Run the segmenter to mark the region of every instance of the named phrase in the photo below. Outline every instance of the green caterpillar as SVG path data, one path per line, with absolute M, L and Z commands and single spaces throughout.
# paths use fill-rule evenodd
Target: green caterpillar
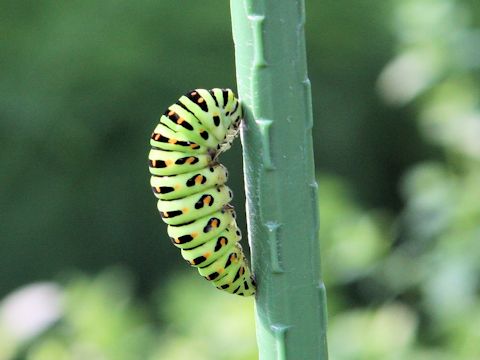
M 235 219 L 235 211 L 229 203 L 233 195 L 231 191 L 225 184 L 228 177 L 227 169 L 216 161 L 220 153 L 230 148 L 232 141 L 236 137 L 242 116 L 242 108 L 231 90 L 215 88 L 211 90 L 197 89 L 184 95 L 163 114 L 151 137 L 150 143 L 152 148 L 149 154 L 149 168 L 151 175 L 151 185 L 153 192 L 158 199 L 158 209 L 164 222 L 168 224 L 168 234 L 174 245 L 181 249 L 182 256 L 191 265 L 197 268 L 200 274 L 220 289 L 237 295 L 248 296 L 255 294 L 255 283 L 239 241 L 242 238 Z

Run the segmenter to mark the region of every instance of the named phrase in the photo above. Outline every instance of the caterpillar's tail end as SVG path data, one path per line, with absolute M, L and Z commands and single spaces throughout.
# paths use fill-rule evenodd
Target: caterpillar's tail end
M 254 279 L 252 275 L 251 275 L 249 279 L 250 285 L 248 291 L 246 288 L 242 294 L 238 294 L 240 295 L 245 296 L 252 296 L 256 294 L 256 284 Z
M 225 287 L 217 286 L 218 289 L 221 290 L 225 291 L 229 293 L 234 294 L 245 297 L 252 296 L 256 294 L 256 285 L 252 275 L 248 276 L 245 276 L 239 281 L 243 283 L 239 286 L 233 285 L 233 284 L 228 287 Z M 246 271 L 249 272 L 249 270 Z
M 211 281 L 218 289 L 232 294 L 236 294 L 242 296 L 250 296 L 254 294 L 256 289 L 255 283 L 246 259 L 240 245 L 237 243 L 232 253 L 226 254 L 225 259 L 226 257 L 225 268 L 229 270 L 227 271 L 218 270 L 212 274 L 205 276 L 206 279 Z M 202 273 L 203 269 L 199 269 L 199 272 Z
M 256 291 L 256 284 L 254 278 L 249 269 L 248 265 L 245 265 L 246 269 L 245 273 L 241 281 L 242 285 L 240 289 L 236 292 L 230 292 L 242 296 L 246 297 L 255 295 Z

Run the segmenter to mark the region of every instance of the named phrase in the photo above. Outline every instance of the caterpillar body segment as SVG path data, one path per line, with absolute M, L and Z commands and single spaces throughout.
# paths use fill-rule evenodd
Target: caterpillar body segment
M 150 143 L 152 147 L 149 154 L 150 185 L 154 194 L 158 198 L 157 207 L 164 222 L 168 224 L 167 230 L 172 243 L 179 248 L 184 259 L 192 266 L 197 268 L 199 273 L 219 289 L 234 294 L 247 296 L 255 294 L 255 283 L 240 243 L 241 235 L 236 222 L 234 208 L 229 204 L 233 196 L 232 192 L 225 184 L 228 178 L 228 170 L 216 161 L 219 154 L 228 149 L 236 136 L 242 117 L 242 108 L 231 90 L 215 88 L 210 90 L 196 89 L 187 93 L 165 111 L 151 136 Z
M 168 234 L 173 244 L 181 249 L 191 249 L 203 244 L 212 238 L 216 237 L 234 221 L 234 209 L 222 209 L 222 210 L 184 225 L 180 226 L 168 226 L 167 229 Z
M 175 151 L 168 151 L 157 149 L 151 149 L 149 156 L 149 167 L 152 175 L 161 176 L 165 176 L 176 175 L 184 173 L 188 173 L 194 170 L 208 168 L 212 161 L 212 156 L 208 154 L 191 154 Z
M 171 200 L 185 197 L 191 194 L 191 188 L 195 187 L 198 192 L 217 186 L 223 185 L 227 181 L 228 173 L 225 167 L 219 163 L 208 167 L 201 168 L 196 171 L 167 176 L 151 176 L 151 184 L 153 192 L 157 198 L 164 200 Z
M 179 225 L 187 223 L 220 210 L 228 204 L 232 199 L 233 195 L 230 189 L 226 186 L 222 185 L 223 186 L 213 187 L 195 194 L 189 195 L 183 198 L 170 200 L 158 200 L 157 207 L 165 223 L 175 225 Z

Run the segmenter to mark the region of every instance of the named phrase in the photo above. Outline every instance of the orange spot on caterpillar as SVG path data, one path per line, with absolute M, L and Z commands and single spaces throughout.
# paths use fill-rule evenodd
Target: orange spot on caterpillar
M 168 218 L 169 214 L 168 216 L 168 212 L 163 212 L 163 216 L 164 218 Z
M 203 176 L 201 175 L 199 175 L 195 177 L 195 183 L 196 185 L 200 185 L 203 179 Z
M 155 190 L 159 193 L 161 193 L 161 188 L 159 187 L 155 187 Z
M 181 118 L 180 116 L 177 121 L 177 125 L 178 123 L 179 125 L 183 123 L 185 120 L 186 119 Z
M 173 240 L 175 241 L 174 242 L 178 244 L 179 242 L 180 244 L 180 240 L 177 238 Z
M 175 111 L 171 110 L 168 112 L 168 116 L 171 116 L 175 114 Z
M 198 93 L 195 91 L 194 91 L 190 94 L 193 96 L 194 96 Z
M 196 238 L 198 236 L 198 232 L 194 232 L 191 234 L 192 238 Z
M 154 139 L 154 140 L 158 141 L 158 139 L 159 139 L 161 135 L 159 134 L 155 134 Z
M 207 259 L 211 254 L 210 252 L 206 252 L 206 253 L 202 255 Z
M 177 140 L 172 138 L 168 140 L 168 143 L 173 144 L 177 143 Z
M 175 184 L 174 186 L 175 190 L 176 190 L 180 189 L 181 185 L 179 184 Z
M 182 213 L 187 213 L 189 210 L 189 208 L 185 208 L 187 207 L 181 209 L 182 211 Z
M 187 164 L 191 164 L 195 159 L 195 157 L 189 157 L 186 161 Z
M 203 201 L 204 203 L 204 205 L 210 205 L 210 203 L 212 199 L 212 197 L 210 196 L 206 196 L 208 197 L 205 197 Z
M 199 147 L 199 145 L 194 143 L 190 144 L 190 147 L 193 149 L 195 149 Z
M 152 167 L 156 167 L 156 161 L 158 160 L 151 160 L 152 162 Z
M 222 268 L 216 271 L 220 274 L 221 274 L 226 270 Z
M 169 166 L 173 164 L 173 160 L 172 160 L 168 159 L 170 160 L 165 160 L 166 167 L 167 166 Z
M 204 102 L 204 100 L 201 96 L 198 100 L 198 103 L 200 103 Z
M 216 219 L 214 219 L 211 224 L 212 228 L 217 228 L 218 224 L 218 220 Z

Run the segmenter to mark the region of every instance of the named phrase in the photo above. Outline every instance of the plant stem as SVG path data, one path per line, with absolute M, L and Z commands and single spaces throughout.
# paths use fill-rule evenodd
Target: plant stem
M 256 302 L 257 337 L 261 360 L 302 360 L 327 359 L 326 330 L 326 295 L 324 285 L 320 280 L 318 200 L 315 177 L 311 131 L 313 124 L 310 83 L 307 74 L 304 31 L 305 15 L 303 0 L 231 0 L 232 23 L 235 46 L 238 90 L 245 112 L 245 121 L 241 132 L 243 147 L 247 205 L 247 221 L 252 252 L 252 265 L 258 286 Z

